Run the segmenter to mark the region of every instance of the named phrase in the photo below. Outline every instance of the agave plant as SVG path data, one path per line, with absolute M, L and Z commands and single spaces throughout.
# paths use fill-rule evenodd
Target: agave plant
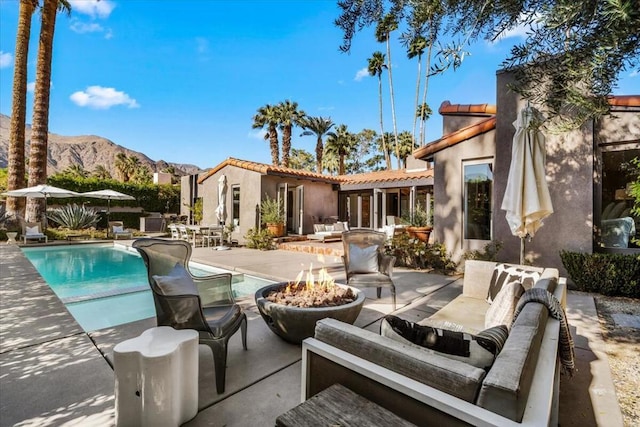
M 59 208 L 50 210 L 47 214 L 47 218 L 59 225 L 67 228 L 71 230 L 76 230 L 88 228 L 93 226 L 98 222 L 99 217 L 97 212 L 90 208 L 75 204 L 70 204 Z

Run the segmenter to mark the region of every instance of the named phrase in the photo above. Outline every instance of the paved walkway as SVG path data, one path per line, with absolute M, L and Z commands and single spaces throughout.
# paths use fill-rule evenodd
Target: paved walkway
M 68 424 L 108 426 L 114 424 L 114 379 L 111 364 L 113 346 L 155 325 L 153 318 L 89 333 L 84 332 L 16 246 L 1 245 L 0 254 L 0 426 L 48 426 Z M 200 346 L 199 414 L 187 426 L 272 426 L 276 417 L 299 403 L 301 378 L 300 347 L 280 340 L 268 329 L 260 317 L 251 296 L 240 300 L 248 315 L 248 351 L 242 351 L 239 333 L 232 338 L 229 345 L 226 390 L 221 396 L 216 394 L 211 356 L 205 346 Z M 573 379 L 562 378 L 560 402 L 560 422 L 562 426 L 623 425 L 618 407 L 592 297 L 569 293 L 568 314 L 575 340 L 579 371 Z M 241 248 L 225 251 L 197 248 L 192 256 L 195 261 L 281 281 L 294 277 L 302 269 L 326 267 L 339 282 L 345 276 L 339 257 L 278 250 L 263 252 Z M 461 280 L 455 277 L 430 274 L 398 268 L 394 271 L 399 311 L 407 318 L 417 319 L 428 316 L 461 293 Z M 375 299 L 375 289 L 366 289 L 367 301 L 355 325 L 377 331 L 379 319 L 391 311 L 390 295 L 383 291 L 383 299 Z

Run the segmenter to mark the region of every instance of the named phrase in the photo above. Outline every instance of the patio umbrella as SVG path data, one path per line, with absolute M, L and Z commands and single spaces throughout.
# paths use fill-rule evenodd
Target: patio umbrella
M 45 203 L 44 212 L 46 217 L 47 205 L 47 200 L 52 197 L 55 198 L 62 198 L 77 197 L 81 195 L 77 192 L 43 184 L 36 186 L 13 190 L 2 193 L 2 195 L 13 197 L 41 198 L 45 198 Z M 45 225 L 46 227 L 46 220 Z
M 105 190 L 100 190 L 83 193 L 79 194 L 80 196 L 85 197 L 94 198 L 105 199 L 108 201 L 107 218 L 107 222 L 109 217 L 110 211 L 110 200 L 135 200 L 135 197 L 113 190 L 109 189 L 103 189 Z
M 220 224 L 224 224 L 226 215 L 226 208 L 225 204 L 226 200 L 225 201 L 226 195 L 226 175 L 221 175 L 218 181 L 218 206 L 216 209 L 216 215 Z
M 525 238 L 531 238 L 543 224 L 543 219 L 553 213 L 553 208 L 546 180 L 545 167 L 546 160 L 545 137 L 535 124 L 541 122 L 542 114 L 534 108 L 526 107 L 519 112 L 517 120 L 513 124 L 516 130 L 513 140 L 511 161 L 505 193 L 501 209 L 506 211 L 506 219 L 514 236 L 520 237 L 521 241 L 520 252 L 520 263 L 524 264 Z

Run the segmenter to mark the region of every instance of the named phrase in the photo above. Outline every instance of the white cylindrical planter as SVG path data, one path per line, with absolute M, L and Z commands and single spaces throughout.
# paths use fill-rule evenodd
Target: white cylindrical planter
M 176 330 L 170 327 L 163 326 L 146 330 L 138 337 L 124 341 L 114 346 L 115 402 L 116 426 L 178 426 L 196 416 L 198 409 L 198 332 L 194 330 Z

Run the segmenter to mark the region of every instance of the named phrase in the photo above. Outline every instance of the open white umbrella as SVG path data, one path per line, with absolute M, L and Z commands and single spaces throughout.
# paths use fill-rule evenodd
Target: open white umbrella
M 100 190 L 82 193 L 78 195 L 84 197 L 104 199 L 108 200 L 107 219 L 108 219 L 110 212 L 110 200 L 135 200 L 135 197 L 113 190 L 109 189 L 103 189 L 105 190 Z
M 539 111 L 530 107 L 526 107 L 519 112 L 517 120 L 513 124 L 516 130 L 513 140 L 512 156 L 505 193 L 501 209 L 506 211 L 506 219 L 513 235 L 521 238 L 520 263 L 524 264 L 524 239 L 533 237 L 537 231 L 543 224 L 543 220 L 554 212 L 546 180 L 545 167 L 546 160 L 545 137 L 536 125 L 541 122 L 542 117 Z
M 80 196 L 80 193 L 52 186 L 40 184 L 36 186 L 13 190 L 2 193 L 2 195 L 13 197 L 41 198 L 45 199 L 44 211 L 46 216 L 47 204 L 47 200 L 50 198 L 63 198 L 76 197 Z

